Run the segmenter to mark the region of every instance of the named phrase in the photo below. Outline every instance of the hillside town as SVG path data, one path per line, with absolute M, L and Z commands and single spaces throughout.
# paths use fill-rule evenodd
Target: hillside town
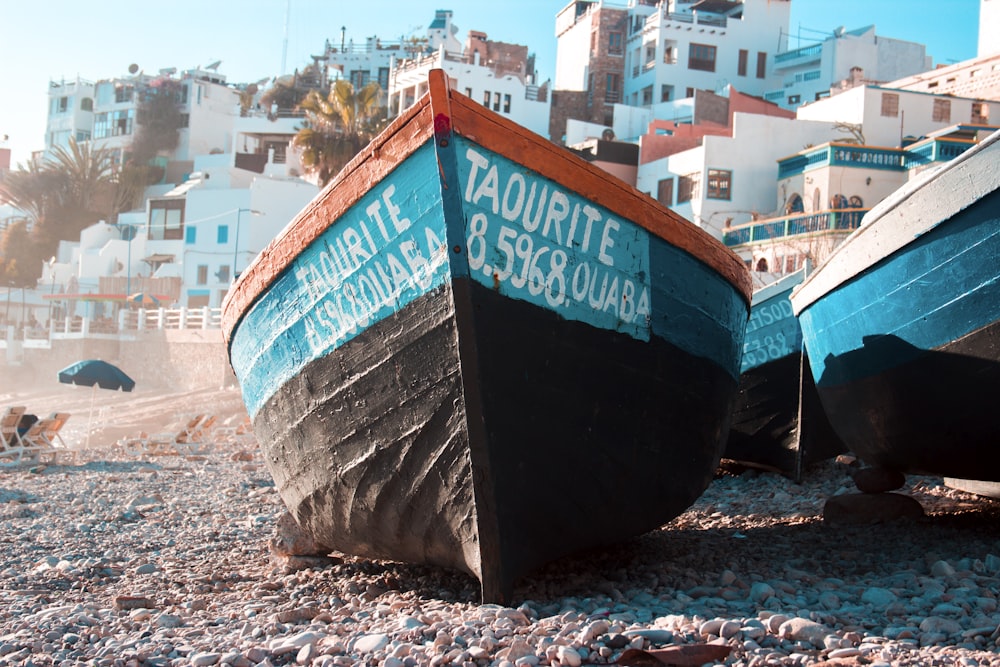
M 377 127 L 403 112 L 426 92 L 428 71 L 443 68 L 455 90 L 587 160 L 667 206 L 735 251 L 752 270 L 758 287 L 824 258 L 857 226 L 864 213 L 920 171 L 957 155 L 999 127 L 994 108 L 1000 98 L 1000 38 L 986 28 L 998 18 L 996 4 L 982 0 L 977 58 L 936 67 L 922 46 L 895 35 L 877 35 L 874 26 L 832 27 L 828 35 L 808 45 L 789 46 L 789 1 L 575 0 L 552 17 L 558 47 L 555 80 L 539 81 L 532 46 L 496 41 L 480 30 L 459 31 L 460 13 L 441 9 L 429 18 L 425 33 L 395 41 L 339 35 L 327 40 L 320 54 L 290 75 L 239 83 L 229 82 L 217 63 L 188 70 L 166 67 L 152 74 L 132 65 L 126 74 L 93 73 L 100 78 L 50 81 L 45 149 L 32 157 L 37 164 L 88 149 L 108 158 L 118 195 L 100 204 L 100 218 L 82 223 L 78 238 L 61 239 L 50 256 L 7 277 L 0 291 L 0 318 L 7 363 L 17 363 L 31 347 L 45 348 L 54 337 L 114 334 L 126 329 L 212 327 L 232 282 L 336 173 L 302 137 L 303 127 L 318 129 L 321 119 L 305 93 L 324 98 L 348 82 L 354 94 L 375 90 L 366 112 Z M 38 209 L 10 187 L 0 208 L 0 248 L 17 249 L 16 240 L 39 224 Z M 8 150 L 0 147 L 0 175 L 7 187 L 18 183 Z M 145 178 L 124 198 L 121 187 L 141 161 Z M 168 109 L 157 116 L 154 102 L 168 97 Z

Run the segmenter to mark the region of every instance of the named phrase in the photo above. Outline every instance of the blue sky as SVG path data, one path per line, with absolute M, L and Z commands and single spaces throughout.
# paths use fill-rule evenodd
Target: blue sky
M 95 3 L 76 0 L 0 0 L 0 146 L 11 147 L 15 166 L 44 145 L 48 81 L 80 78 L 91 81 L 125 74 L 132 62 L 148 73 L 175 66 L 179 71 L 222 60 L 219 70 L 231 82 L 249 82 L 280 74 L 283 61 L 286 73 L 312 62 L 310 56 L 322 53 L 325 40 L 340 41 L 341 27 L 357 42 L 376 35 L 385 40 L 424 33 L 436 9 L 452 9 L 461 40 L 469 29 L 483 30 L 492 39 L 528 45 L 535 54 L 542 81 L 555 75 L 554 15 L 570 0 L 251 0 L 181 0 L 155 4 L 146 0 L 103 0 Z M 976 56 L 979 0 L 792 0 L 790 34 L 815 40 L 841 26 L 852 29 L 874 24 L 880 36 L 925 43 L 935 65 L 960 61 Z

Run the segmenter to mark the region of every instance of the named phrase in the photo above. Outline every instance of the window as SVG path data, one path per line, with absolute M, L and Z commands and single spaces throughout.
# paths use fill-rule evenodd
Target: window
M 135 109 L 99 113 L 95 114 L 93 138 L 98 139 L 116 136 L 126 136 L 131 135 L 133 130 Z
M 698 197 L 698 190 L 699 174 L 697 172 L 679 177 L 678 181 L 677 204 L 690 201 Z
M 383 91 L 387 91 L 389 87 L 389 75 L 390 71 L 388 67 L 380 67 L 378 70 L 378 82 Z
M 656 199 L 663 205 L 668 207 L 673 205 L 673 194 L 674 178 L 661 179 L 658 183 Z
M 192 245 L 196 243 L 197 231 L 197 227 L 190 226 L 185 228 L 185 244 Z
M 894 93 L 889 93 L 883 92 L 881 96 L 881 116 L 886 117 L 898 117 L 899 95 Z
M 219 282 L 225 284 L 230 282 L 230 265 L 221 265 L 216 275 Z
M 64 113 L 68 110 L 69 102 L 69 98 L 65 96 L 56 99 L 55 110 L 56 113 Z
M 651 85 L 642 89 L 642 105 L 651 105 L 653 102 L 653 86 Z
M 983 102 L 973 102 L 971 109 L 971 117 L 970 122 L 974 124 L 989 124 L 989 105 Z
M 228 244 L 228 225 L 219 225 L 217 228 L 217 244 Z
M 197 271 L 196 284 L 201 285 L 207 284 L 208 270 L 208 265 L 197 265 Z
M 471 98 L 473 93 L 471 87 L 466 87 L 465 90 L 465 94 L 466 96 Z
M 748 60 L 748 51 L 744 49 L 740 49 L 738 57 L 738 76 L 747 76 Z
M 76 138 L 77 142 L 89 141 L 91 138 L 91 132 L 86 130 L 76 130 Z
M 668 102 L 672 100 L 673 96 L 673 86 L 664 84 L 661 87 L 661 102 Z
M 686 90 L 685 94 L 685 98 L 693 98 L 695 89 L 692 87 L 687 87 Z
M 356 92 L 357 91 L 364 87 L 369 82 L 370 74 L 368 70 L 352 70 L 349 77 L 350 81 Z
M 695 70 L 715 72 L 716 46 L 692 43 L 689 49 L 689 57 L 688 68 Z
M 504 94 L 503 103 L 503 112 L 509 114 L 511 110 L 511 106 L 512 98 L 510 94 Z
M 134 93 L 134 89 L 133 85 L 117 84 L 115 86 L 115 103 L 124 103 L 133 101 Z
M 483 106 L 489 108 L 492 97 L 491 92 L 487 90 L 488 91 L 484 91 L 483 102 Z
M 789 95 L 786 102 L 790 105 L 796 105 L 800 104 L 801 100 L 801 95 Z
M 655 55 L 656 44 L 652 42 L 645 45 L 645 55 L 643 63 L 643 71 L 651 69 L 655 66 L 656 54 Z
M 605 103 L 616 103 L 621 100 L 620 85 L 620 75 L 616 73 L 608 73 L 606 76 L 606 80 Z
M 676 64 L 677 58 L 676 42 L 669 40 L 664 40 L 664 53 L 663 62 L 666 64 Z
M 623 48 L 623 35 L 621 32 L 613 31 L 608 33 L 608 55 L 622 55 L 624 51 Z
M 708 169 L 707 190 L 706 194 L 707 198 L 731 200 L 731 182 L 732 172 L 728 170 Z
M 495 91 L 493 99 L 493 110 L 499 112 L 501 105 L 501 93 Z
M 756 77 L 759 79 L 764 79 L 766 76 L 767 52 L 758 52 L 757 57 Z
M 182 232 L 183 226 L 184 200 L 151 200 L 149 204 L 150 208 L 149 219 L 149 240 L 179 240 L 183 238 Z
M 80 108 L 81 111 L 86 111 L 90 112 L 93 111 L 93 98 L 86 97 L 81 99 Z
M 950 122 L 950 100 L 944 99 L 935 99 L 933 102 L 932 121 L 946 123 Z

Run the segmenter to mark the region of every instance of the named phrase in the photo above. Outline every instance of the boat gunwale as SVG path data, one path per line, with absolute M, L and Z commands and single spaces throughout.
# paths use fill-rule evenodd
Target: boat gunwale
M 937 227 L 1000 187 L 1000 170 L 980 168 L 979 162 L 986 151 L 1000 150 L 1000 129 L 961 155 L 916 176 L 876 205 L 864 216 L 859 227 L 833 251 L 823 264 L 809 275 L 791 294 L 793 312 L 797 316 L 826 295 L 849 283 Z M 972 188 L 972 196 L 964 196 L 954 200 L 938 200 L 927 196 L 927 188 L 932 186 L 935 190 L 958 191 L 963 183 Z M 899 224 L 879 224 L 891 217 Z
M 712 268 L 738 291 L 749 309 L 752 296 L 752 279 L 742 259 L 710 234 L 654 199 L 607 172 L 583 160 L 563 147 L 544 139 L 518 124 L 488 110 L 445 84 L 451 115 L 447 120 L 451 131 L 527 168 L 637 225 Z M 441 119 L 429 117 L 432 113 L 432 95 L 438 87 L 430 85 L 427 93 L 391 123 L 344 167 L 326 187 L 275 236 L 240 276 L 222 303 L 222 328 L 227 348 L 240 321 L 257 300 L 297 256 L 326 231 L 328 220 L 336 220 L 363 197 L 371 185 L 383 178 L 433 136 Z M 447 73 L 434 69 L 428 77 L 441 77 L 447 85 Z

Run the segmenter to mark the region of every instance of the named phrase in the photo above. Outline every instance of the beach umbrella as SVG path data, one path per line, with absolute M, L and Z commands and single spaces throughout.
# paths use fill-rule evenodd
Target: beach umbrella
M 62 383 L 103 388 L 113 390 L 132 391 L 135 385 L 134 380 L 116 366 L 102 360 L 92 359 L 77 362 L 63 369 L 58 372 L 58 380 Z
M 86 440 L 85 446 L 89 444 L 96 391 L 98 387 L 115 391 L 120 390 L 127 392 L 132 391 L 135 385 L 135 381 L 119 368 L 114 365 L 99 359 L 91 359 L 77 362 L 63 369 L 58 372 L 58 379 L 61 383 L 92 387 L 91 401 Z
M 154 308 L 159 307 L 160 301 L 157 297 L 151 294 L 143 292 L 139 292 L 126 297 L 126 302 L 145 308 Z

